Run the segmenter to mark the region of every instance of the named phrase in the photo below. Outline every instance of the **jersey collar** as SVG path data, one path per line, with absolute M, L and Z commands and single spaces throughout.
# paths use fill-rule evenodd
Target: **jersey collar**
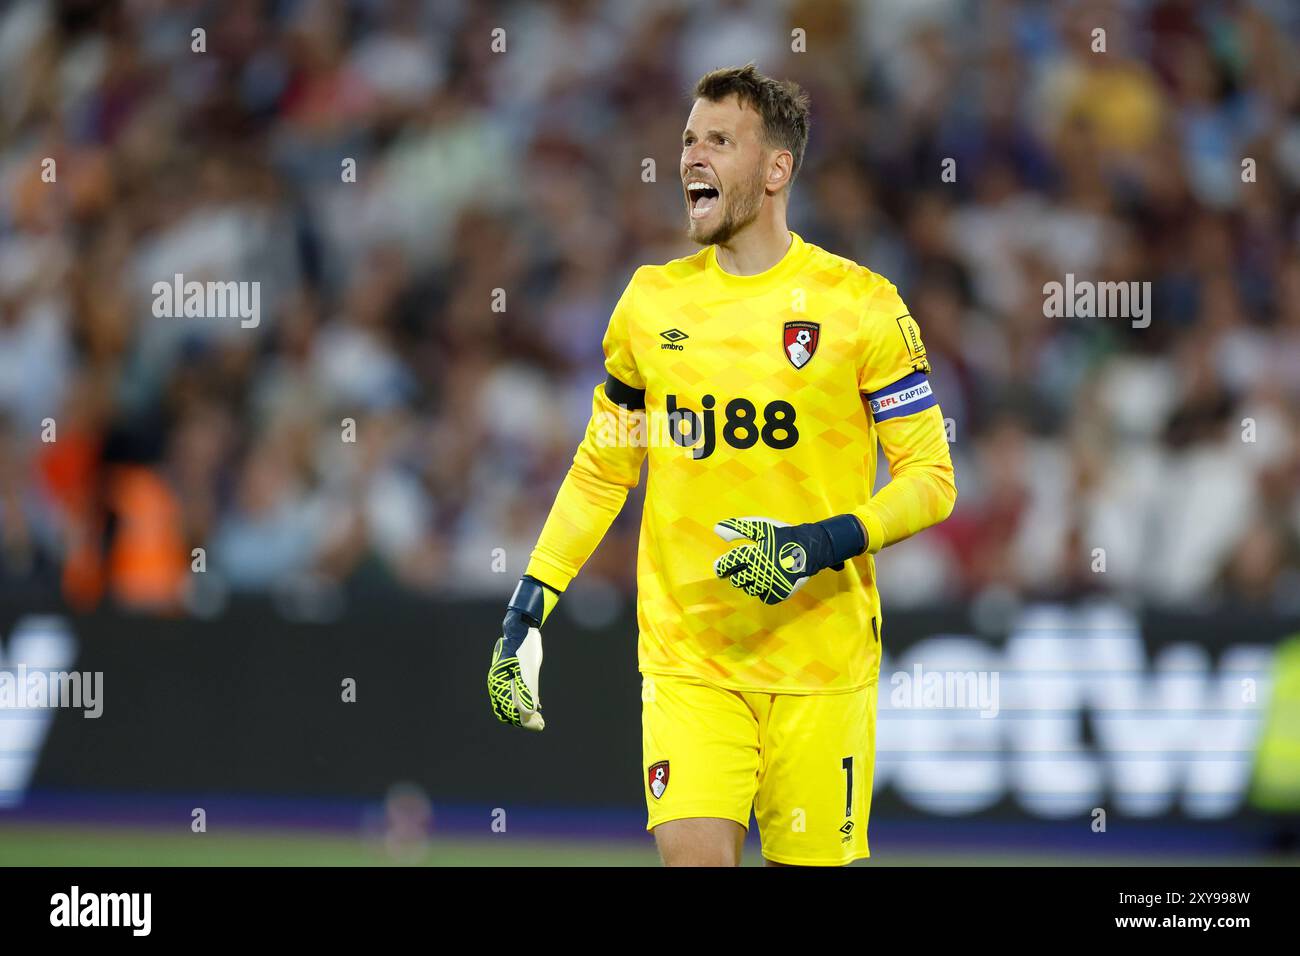
M 724 285 L 740 290 L 752 292 L 761 291 L 774 287 L 799 271 L 808 253 L 809 248 L 799 235 L 791 231 L 791 240 L 790 245 L 782 259 L 767 270 L 753 275 L 735 275 L 724 270 L 717 261 L 717 245 L 709 246 L 707 256 L 707 268 L 714 277 Z

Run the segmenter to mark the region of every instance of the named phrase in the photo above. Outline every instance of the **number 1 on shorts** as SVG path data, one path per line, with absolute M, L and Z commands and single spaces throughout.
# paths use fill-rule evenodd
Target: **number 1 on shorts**
M 849 756 L 843 758 L 842 763 L 842 767 L 846 772 L 846 817 L 852 816 L 852 801 L 853 779 L 852 773 L 853 757 Z

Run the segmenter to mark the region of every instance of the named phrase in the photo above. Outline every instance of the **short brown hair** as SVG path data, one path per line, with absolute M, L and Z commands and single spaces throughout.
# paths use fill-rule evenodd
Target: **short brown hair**
M 794 81 L 779 81 L 761 74 L 752 62 L 742 67 L 730 67 L 711 71 L 700 79 L 695 88 L 695 96 L 715 103 L 735 94 L 741 103 L 749 106 L 762 116 L 764 141 L 769 147 L 789 149 L 793 157 L 791 184 L 800 169 L 809 134 L 810 121 L 809 96 Z

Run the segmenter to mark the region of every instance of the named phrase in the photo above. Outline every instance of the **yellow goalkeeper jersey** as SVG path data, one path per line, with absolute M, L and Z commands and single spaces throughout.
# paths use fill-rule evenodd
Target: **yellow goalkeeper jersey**
M 613 312 L 604 343 L 608 381 L 595 389 L 591 422 L 530 561 L 528 573 L 562 592 L 602 537 L 649 457 L 637 568 L 640 669 L 645 673 L 695 676 L 733 690 L 778 693 L 831 693 L 862 689 L 878 679 L 882 615 L 872 554 L 947 516 L 956 498 L 950 456 L 920 331 L 892 284 L 865 268 L 792 235 L 786 256 L 766 272 L 745 277 L 721 269 L 713 245 L 687 258 L 637 270 Z M 856 514 L 867 530 L 868 552 L 847 562 L 843 571 L 824 570 L 782 604 L 766 605 L 714 576 L 713 563 L 730 546 L 714 533 L 715 522 L 728 517 L 765 517 L 795 525 L 846 513 Z M 884 445 L 892 480 L 874 497 L 878 442 Z

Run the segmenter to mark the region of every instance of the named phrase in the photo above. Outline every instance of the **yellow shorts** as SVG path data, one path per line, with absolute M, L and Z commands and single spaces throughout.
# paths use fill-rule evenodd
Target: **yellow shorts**
M 775 862 L 800 865 L 843 865 L 869 856 L 867 834 L 875 751 L 876 686 L 840 694 L 789 695 L 731 691 L 694 678 L 643 674 L 643 732 L 644 780 L 648 811 L 648 829 L 675 819 L 705 817 L 732 819 L 748 829 L 751 806 L 759 826 L 763 856 Z

